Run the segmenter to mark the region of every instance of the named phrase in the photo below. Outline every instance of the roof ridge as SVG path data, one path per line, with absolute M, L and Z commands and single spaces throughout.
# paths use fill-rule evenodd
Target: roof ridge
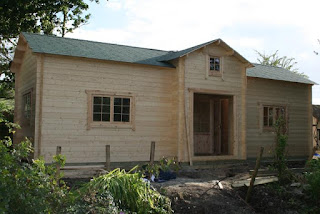
M 155 49 L 151 48 L 147 48 L 135 46 L 125 45 L 121 44 L 109 43 L 97 41 L 88 40 L 84 39 L 73 38 L 67 37 L 60 37 L 55 35 L 51 35 L 36 33 L 22 32 L 22 34 L 26 34 L 33 35 L 49 37 L 61 39 L 68 40 L 74 40 L 88 42 L 103 44 L 118 46 L 134 48 L 142 49 L 147 50 L 151 50 L 155 51 L 164 52 L 166 54 L 167 54 L 173 51 Z

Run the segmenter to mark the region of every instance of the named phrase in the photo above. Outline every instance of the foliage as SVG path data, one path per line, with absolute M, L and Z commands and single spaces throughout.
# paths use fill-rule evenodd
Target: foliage
M 160 173 L 160 165 L 158 164 L 151 164 L 149 163 L 143 166 L 142 167 L 142 172 L 147 178 L 151 179 L 152 174 L 155 178 L 158 178 Z
M 88 4 L 83 0 L 35 0 L 31 1 L 17 0 L 2 0 L 0 4 L 0 24 L 1 22 L 0 34 L 4 39 L 15 38 L 21 32 L 41 32 L 45 34 L 53 34 L 55 30 L 62 36 L 66 33 L 72 31 L 88 21 L 90 14 L 83 14 L 83 12 L 88 10 Z M 99 0 L 90 0 L 92 1 L 99 2 Z
M 280 182 L 284 182 L 288 177 L 287 163 L 286 162 L 287 156 L 286 152 L 287 142 L 288 137 L 286 131 L 286 124 L 284 119 L 281 115 L 276 121 L 274 127 L 274 128 L 276 135 L 275 139 L 274 156 L 274 166 L 278 172 L 278 175 Z
M 165 172 L 169 171 L 173 171 L 178 172 L 180 168 L 180 167 L 175 157 L 171 158 L 166 158 L 164 157 L 159 161 L 160 169 L 161 170 Z
M 28 32 L 50 34 L 55 34 L 63 36 L 67 33 L 71 32 L 83 25 L 87 23 L 91 15 L 83 13 L 88 10 L 89 6 L 84 0 L 34 0 L 30 1 L 20 0 L 1 0 L 0 3 L 0 69 L 2 76 L 0 84 L 6 85 L 7 88 L 13 88 L 14 82 L 14 76 L 9 69 L 13 56 L 14 51 L 17 44 L 17 38 L 20 32 Z M 99 0 L 89 0 L 94 2 L 99 3 Z
M 151 187 L 149 183 L 143 181 L 141 172 L 131 173 L 138 168 L 136 167 L 127 173 L 125 170 L 116 169 L 105 175 L 103 175 L 93 179 L 87 184 L 80 188 L 78 195 L 78 198 L 83 195 L 94 194 L 94 198 L 102 194 L 111 195 L 116 206 L 120 209 L 124 211 L 128 211 L 138 213 L 172 213 L 171 204 L 169 198 L 163 196 L 158 192 Z
M 267 65 L 271 66 L 280 67 L 288 70 L 292 72 L 300 75 L 306 78 L 308 78 L 309 77 L 305 74 L 298 71 L 298 70 L 299 69 L 294 67 L 298 64 L 297 63 L 295 60 L 295 58 L 290 58 L 286 56 L 281 57 L 279 56 L 278 55 L 278 50 L 272 54 L 269 55 L 265 53 L 263 53 L 256 51 L 256 52 L 258 55 L 257 61 L 261 64 L 263 65 Z
M 14 101 L 15 100 L 11 99 L 0 98 L 0 140 L 6 139 L 5 138 L 5 136 L 9 136 L 13 132 L 14 128 L 17 128 L 20 127 L 13 123 L 13 115 L 14 105 Z
M 0 142 L 0 204 L 0 213 L 58 213 L 60 208 L 66 203 L 66 187 L 62 182 L 59 186 L 56 177 L 55 165 L 45 165 L 44 160 L 40 159 L 28 164 L 27 160 L 32 151 L 31 143 L 27 139 L 19 144 L 12 146 L 11 139 L 8 137 Z M 58 161 L 62 166 L 64 163 L 64 157 L 56 157 L 54 161 Z
M 118 214 L 120 210 L 116 206 L 113 201 L 113 198 L 110 193 L 106 190 L 96 190 L 86 189 L 86 190 L 74 197 L 69 206 L 65 209 L 65 213 L 73 213 L 77 214 L 88 213 L 99 213 Z
M 307 165 L 309 170 L 308 169 L 308 173 L 306 175 L 307 183 L 311 186 L 308 188 L 311 195 L 315 200 L 319 200 L 320 196 L 320 160 L 310 160 Z
M 156 179 L 157 178 L 158 178 L 161 170 L 162 171 L 164 172 L 173 171 L 178 172 L 180 168 L 179 164 L 178 163 L 174 157 L 172 158 L 164 157 L 157 163 L 152 164 L 148 163 L 148 164 L 143 166 L 142 169 L 142 173 L 148 176 L 154 175 Z

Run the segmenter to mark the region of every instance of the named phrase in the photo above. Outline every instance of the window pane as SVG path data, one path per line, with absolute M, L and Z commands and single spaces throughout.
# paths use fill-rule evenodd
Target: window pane
M 95 114 L 94 112 L 93 117 L 93 121 L 101 121 L 101 114 Z
M 264 126 L 268 126 L 268 107 L 264 107 L 263 110 L 264 111 L 263 114 L 263 124 Z
M 101 105 L 94 105 L 94 107 L 93 112 L 96 113 L 100 113 L 101 111 Z
M 129 115 L 122 115 L 122 121 L 125 122 L 129 122 Z
M 123 105 L 130 105 L 130 99 L 128 98 L 123 98 Z
M 269 110 L 269 126 L 272 126 L 273 124 L 273 108 L 270 107 Z
M 101 104 L 102 100 L 102 97 L 94 97 L 94 104 Z
M 114 105 L 121 105 L 121 102 L 122 98 L 114 98 Z
M 129 114 L 130 112 L 130 107 L 123 107 L 122 112 L 122 113 Z
M 30 119 L 31 115 L 31 92 L 28 93 L 23 96 L 23 102 L 24 100 L 23 106 L 24 104 L 23 110 L 24 108 L 24 114 L 25 118 Z
M 108 105 L 103 105 L 102 108 L 102 112 L 105 113 L 110 113 L 110 106 Z
M 121 106 L 114 106 L 114 113 L 118 113 L 121 114 Z
M 121 121 L 121 114 L 114 114 L 114 121 Z
M 102 121 L 110 121 L 110 114 L 102 114 Z
M 214 64 L 214 58 L 210 58 L 210 70 L 214 70 L 215 69 Z
M 110 97 L 103 97 L 103 104 L 107 104 L 110 105 Z
M 216 57 L 214 58 L 210 58 L 210 63 L 209 61 L 210 65 L 210 70 L 220 71 L 220 58 Z

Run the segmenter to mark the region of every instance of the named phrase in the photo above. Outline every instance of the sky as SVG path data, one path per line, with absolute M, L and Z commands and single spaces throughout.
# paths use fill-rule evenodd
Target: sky
M 73 33 L 65 35 L 67 37 L 127 45 L 165 50 L 180 50 L 215 39 L 220 38 L 251 62 L 257 62 L 257 55 L 255 51 L 270 54 L 278 50 L 278 55 L 294 58 L 297 63 L 296 67 L 313 81 L 320 84 L 320 55 L 316 55 L 314 51 L 320 52 L 320 45 L 318 41 L 320 37 L 320 0 L 314 0 L 236 0 L 129 0 L 102 0 L 97 4 L 86 0 L 89 5 L 89 12 L 91 16 L 89 23 L 78 29 Z M 320 86 L 315 85 L 313 89 L 313 104 L 320 104 Z

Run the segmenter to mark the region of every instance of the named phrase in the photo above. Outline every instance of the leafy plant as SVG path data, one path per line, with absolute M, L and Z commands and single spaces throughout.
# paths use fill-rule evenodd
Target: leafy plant
M 8 137 L 0 141 L 0 193 L 0 213 L 58 213 L 66 202 L 66 198 L 67 188 L 63 182 L 59 186 L 57 182 L 55 165 L 45 165 L 44 160 L 40 159 L 29 163 L 26 161 L 32 151 L 31 142 L 27 139 L 19 144 L 12 146 L 12 140 Z M 64 165 L 64 158 L 60 156 L 56 158 L 60 165 Z
M 84 213 L 101 213 L 116 214 L 120 213 L 118 208 L 114 203 L 113 198 L 109 192 L 105 190 L 96 190 L 86 189 L 86 191 L 84 191 L 76 196 L 74 196 L 73 200 L 70 201 L 69 206 L 65 209 L 65 213 L 73 213 L 77 214 Z
M 280 182 L 283 182 L 288 178 L 289 174 L 286 161 L 287 159 L 286 149 L 287 145 L 287 141 L 288 137 L 286 133 L 286 125 L 285 121 L 281 115 L 276 121 L 274 127 L 274 128 L 276 135 L 275 139 L 274 156 L 274 162 L 273 164 L 277 171 L 278 171 L 278 175 Z
M 138 172 L 131 173 L 138 168 L 136 167 L 128 172 L 124 170 L 116 169 L 105 175 L 100 176 L 91 180 L 88 184 L 85 185 L 79 190 L 78 197 L 81 197 L 81 195 L 90 193 L 97 194 L 111 194 L 112 197 L 115 204 L 120 210 L 124 211 L 128 211 L 138 213 L 172 213 L 171 204 L 170 199 L 162 195 L 158 192 L 152 188 L 148 182 L 144 182 L 142 178 L 142 174 Z
M 160 165 L 155 163 L 156 164 L 151 164 L 149 163 L 143 166 L 142 167 L 142 172 L 147 178 L 151 179 L 151 177 L 152 175 L 156 177 L 154 178 L 158 178 L 160 173 Z
M 307 163 L 308 168 L 308 172 L 306 175 L 307 182 L 310 186 L 308 189 L 311 194 L 311 195 L 315 200 L 319 200 L 320 196 L 320 160 L 312 160 Z
M 176 172 L 179 171 L 180 167 L 178 163 L 175 158 L 176 157 L 171 158 L 167 158 L 163 157 L 160 161 L 159 163 L 160 167 L 160 171 L 161 170 L 165 172 L 170 171 L 172 170 Z

